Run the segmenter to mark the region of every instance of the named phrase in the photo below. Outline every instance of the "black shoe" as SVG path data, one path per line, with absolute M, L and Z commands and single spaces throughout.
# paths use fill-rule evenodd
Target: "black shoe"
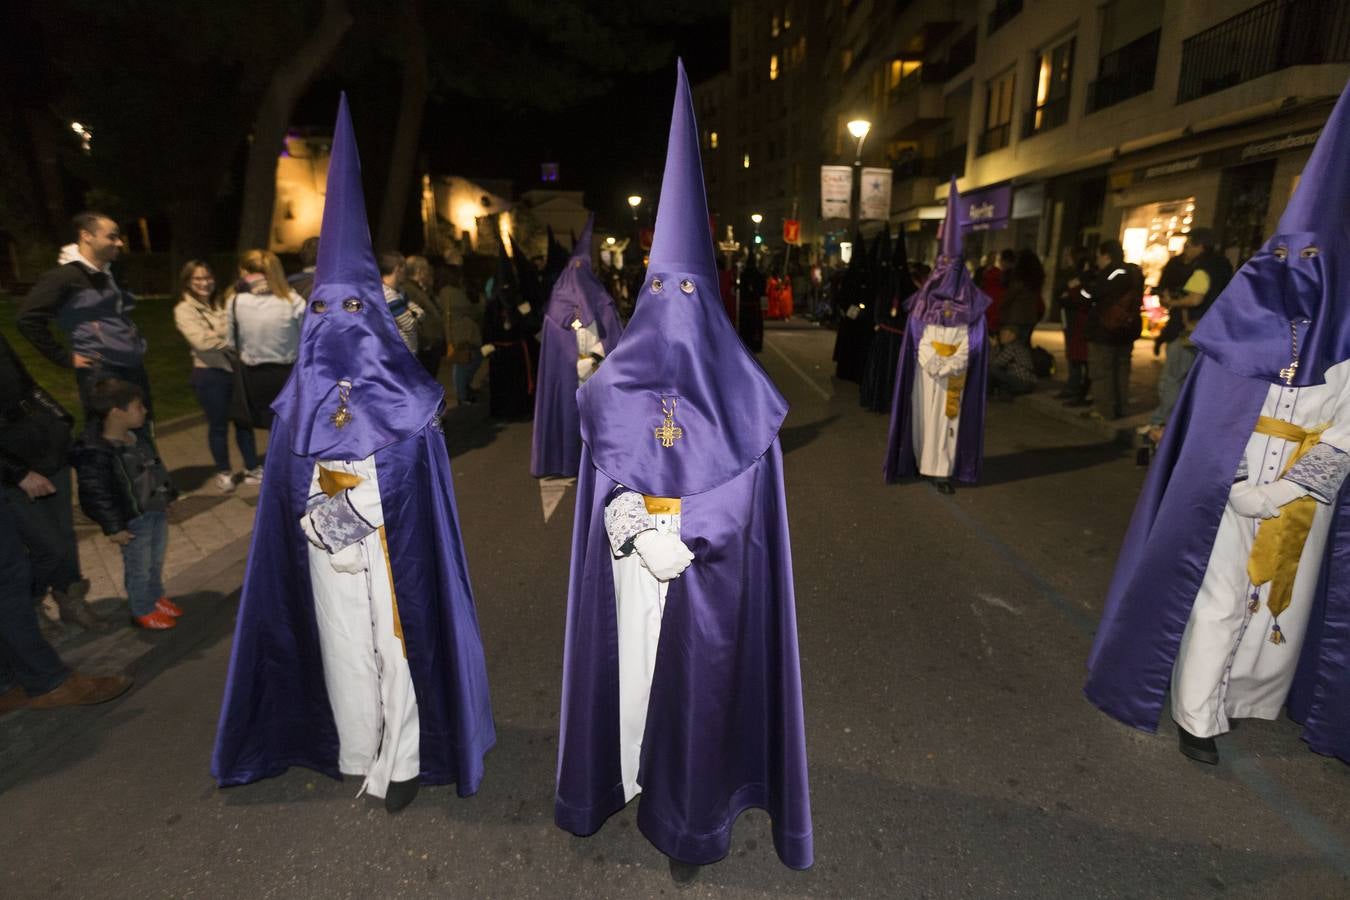
M 673 881 L 677 886 L 686 887 L 694 881 L 698 874 L 701 866 L 680 861 L 672 857 L 668 858 L 670 875 Z
M 391 781 L 389 785 L 384 799 L 386 811 L 390 814 L 396 814 L 413 802 L 419 790 L 419 779 L 415 777 L 405 781 Z
M 941 494 L 950 495 L 955 494 L 955 489 L 950 480 L 943 479 L 933 481 L 934 488 Z
M 1193 761 L 1211 765 L 1217 765 L 1219 756 L 1215 740 L 1209 737 L 1205 738 L 1195 736 L 1178 725 L 1179 748 L 1181 753 Z

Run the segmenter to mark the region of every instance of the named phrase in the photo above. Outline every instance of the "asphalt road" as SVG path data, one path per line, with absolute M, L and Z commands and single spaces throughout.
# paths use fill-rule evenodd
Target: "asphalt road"
M 771 330 L 762 360 L 793 406 L 783 434 L 793 542 L 817 860 L 809 872 L 788 871 L 774 856 L 765 813 L 750 811 L 736 824 L 732 854 L 680 895 L 719 897 L 1342 897 L 1350 894 L 1350 769 L 1307 751 L 1291 722 L 1247 722 L 1221 745 L 1223 764 L 1205 768 L 1180 757 L 1170 727 L 1151 737 L 1112 722 L 1081 698 L 1082 669 L 1116 552 L 1143 475 L 1128 452 L 1019 404 L 993 404 L 989 414 L 984 485 L 945 498 L 921 483 L 884 487 L 879 479 L 886 420 L 858 409 L 854 387 L 830 379 L 831 332 Z M 675 894 L 662 856 L 636 831 L 632 807 L 583 840 L 553 826 L 552 804 L 572 492 L 546 523 L 528 466 L 529 425 L 497 428 L 467 416 L 450 427 L 459 504 L 487 652 L 499 736 L 480 794 L 462 801 L 448 788 L 424 789 L 414 806 L 392 819 L 375 800 L 354 797 L 358 785 L 298 770 L 260 784 L 218 791 L 207 769 L 230 644 L 239 565 L 216 572 L 186 604 L 196 617 L 137 664 L 138 686 L 126 699 L 103 707 L 7 717 L 0 741 L 20 733 L 33 749 L 0 777 L 0 893 L 7 897 L 643 897 Z

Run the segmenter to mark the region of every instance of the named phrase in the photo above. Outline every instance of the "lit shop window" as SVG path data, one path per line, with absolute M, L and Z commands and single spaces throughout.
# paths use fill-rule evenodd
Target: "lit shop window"
M 750 157 L 750 153 L 744 153 L 742 164 L 744 169 L 749 169 L 751 164 Z
M 773 54 L 770 58 L 769 69 L 769 79 L 772 81 L 777 79 L 779 75 L 779 58 L 777 54 Z
M 710 149 L 717 149 L 719 145 L 719 136 L 717 131 L 713 131 L 709 133 L 708 145 Z

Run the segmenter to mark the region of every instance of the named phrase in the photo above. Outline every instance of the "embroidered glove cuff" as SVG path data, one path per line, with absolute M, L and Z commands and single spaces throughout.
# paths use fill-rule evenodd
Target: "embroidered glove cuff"
M 1350 469 L 1350 454 L 1340 450 L 1329 444 L 1319 442 L 1297 460 L 1283 478 L 1303 488 L 1320 503 L 1329 504 L 1334 501 Z
M 377 528 L 360 515 L 350 501 L 348 491 L 344 490 L 313 508 L 308 517 L 314 529 L 330 552 L 344 548 L 364 538 L 375 531 Z
M 609 502 L 605 510 L 605 525 L 613 553 L 617 557 L 626 557 L 634 551 L 633 540 L 640 534 L 653 528 L 651 517 L 647 511 L 641 495 L 635 492 L 624 490 Z

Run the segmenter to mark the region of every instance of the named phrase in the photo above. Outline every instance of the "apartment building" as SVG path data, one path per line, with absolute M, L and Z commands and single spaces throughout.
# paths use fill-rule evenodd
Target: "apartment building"
M 893 173 L 891 227 L 905 230 L 914 256 L 931 256 L 949 176 L 958 175 L 964 218 L 977 223 L 967 245 L 975 253 L 1030 246 L 1049 259 L 1061 248 L 1117 236 L 1131 257 L 1153 274 L 1193 226 L 1213 226 L 1233 261 L 1244 259 L 1271 233 L 1333 102 L 1350 78 L 1350 2 L 1328 0 L 817 0 L 818 15 L 804 38 L 820 55 L 808 55 L 794 79 L 819 86 L 815 106 L 796 104 L 788 114 L 795 132 L 815 114 L 817 163 L 851 163 L 856 148 L 843 123 L 861 116 L 874 124 L 861 153 L 864 165 L 888 165 Z M 813 172 L 783 183 L 781 167 L 768 166 L 751 181 L 729 172 L 718 190 L 729 208 L 786 190 L 799 194 L 805 231 L 823 247 L 848 223 L 819 222 Z M 743 40 L 749 59 L 762 69 L 773 47 L 762 27 L 785 2 L 747 2 L 733 5 L 733 73 L 747 71 L 747 97 L 754 102 L 758 68 L 735 58 Z M 768 140 L 767 125 L 752 116 L 737 116 L 724 122 L 718 140 L 751 147 Z M 800 150 L 793 164 L 809 165 L 809 154 Z

